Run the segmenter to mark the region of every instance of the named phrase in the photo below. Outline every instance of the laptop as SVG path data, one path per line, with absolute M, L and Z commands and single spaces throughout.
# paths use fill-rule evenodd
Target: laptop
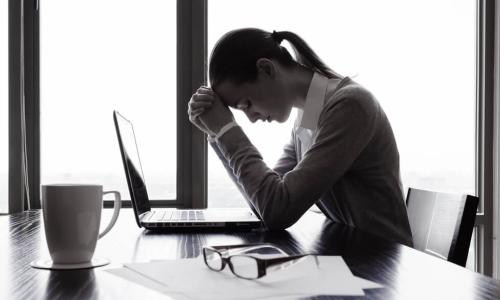
M 132 122 L 127 119 L 115 110 L 113 116 L 119 145 L 132 205 L 138 226 L 148 229 L 187 229 L 191 228 L 247 230 L 261 227 L 262 223 L 257 214 L 249 208 L 232 208 L 184 209 L 151 209 L 151 204 L 148 195 Z

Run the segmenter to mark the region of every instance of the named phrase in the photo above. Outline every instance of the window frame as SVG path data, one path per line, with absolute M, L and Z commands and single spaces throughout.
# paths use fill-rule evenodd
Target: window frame
M 476 192 L 480 200 L 475 225 L 477 236 L 476 261 L 477 271 L 485 275 L 492 276 L 494 260 L 493 253 L 493 209 L 495 200 L 493 196 L 495 187 L 494 178 L 494 111 L 494 98 L 495 44 L 495 1 L 483 0 L 477 0 L 476 43 Z
M 9 152 L 9 191 L 8 212 L 11 213 L 41 207 L 39 198 L 40 170 L 39 93 L 39 24 L 38 1 L 23 1 L 9 0 L 8 6 L 9 14 L 8 26 L 9 34 L 8 48 L 9 56 L 8 60 L 9 68 Z M 24 105 L 26 131 L 24 140 L 23 138 L 21 122 L 23 121 L 23 107 Z M 23 178 L 28 178 L 28 185 L 24 182 Z M 20 92 L 23 87 L 24 93 Z
M 492 233 L 495 238 L 493 241 L 493 278 L 500 279 L 500 242 L 498 241 L 498 237 L 500 225 L 500 152 L 499 154 L 500 148 L 500 1 L 497 0 L 495 8 L 495 28 L 494 33 L 495 37 L 494 52 L 494 76 L 495 80 L 494 85 L 494 103 L 493 146 L 493 164 L 494 168 L 493 173 L 493 206 L 494 210 L 493 221 L 493 231 Z
M 202 85 L 207 85 L 207 0 L 191 0 L 187 1 L 177 0 L 177 7 L 177 123 L 177 157 L 178 161 L 177 180 L 177 197 L 180 198 L 185 208 L 207 208 L 207 144 L 206 135 L 190 123 L 187 113 L 187 104 L 194 92 Z

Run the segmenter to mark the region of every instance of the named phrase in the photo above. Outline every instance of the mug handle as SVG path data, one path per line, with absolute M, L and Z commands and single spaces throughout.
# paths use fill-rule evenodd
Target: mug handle
M 107 192 L 103 192 L 103 195 L 109 194 L 113 194 L 115 195 L 113 215 L 110 222 L 104 230 L 98 235 L 98 239 L 102 238 L 102 237 L 110 231 L 116 222 L 121 208 L 121 196 L 119 192 L 117 191 L 105 191 Z

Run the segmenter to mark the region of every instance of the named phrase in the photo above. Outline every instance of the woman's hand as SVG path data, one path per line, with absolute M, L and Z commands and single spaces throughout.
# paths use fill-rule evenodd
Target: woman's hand
M 210 109 L 214 100 L 212 93 L 213 93 L 211 89 L 207 87 L 201 86 L 191 98 L 188 104 L 188 114 L 190 122 L 203 132 L 211 136 L 215 134 L 208 131 L 204 124 L 200 120 L 199 116 L 205 112 L 205 110 Z
M 210 135 L 213 136 L 218 133 L 223 126 L 235 120 L 228 107 L 223 104 L 220 98 L 211 88 L 201 86 L 192 97 L 188 105 L 188 112 L 190 121 L 201 130 Z

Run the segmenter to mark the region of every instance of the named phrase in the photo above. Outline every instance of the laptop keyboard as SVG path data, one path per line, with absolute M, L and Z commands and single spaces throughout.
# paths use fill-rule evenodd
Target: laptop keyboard
M 205 221 L 204 211 L 194 210 L 169 210 L 167 211 L 152 211 L 151 215 L 149 218 L 150 221 L 160 222 L 177 221 Z

